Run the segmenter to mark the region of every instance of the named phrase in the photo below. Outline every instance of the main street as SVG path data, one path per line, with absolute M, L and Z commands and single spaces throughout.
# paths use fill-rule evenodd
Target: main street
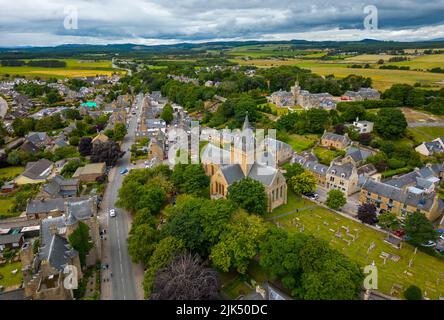
M 131 227 L 132 218 L 130 214 L 121 209 L 115 208 L 115 204 L 118 198 L 118 191 L 122 184 L 124 177 L 120 172 L 123 168 L 129 168 L 131 164 L 130 159 L 131 154 L 128 150 L 135 141 L 135 133 L 138 119 L 140 115 L 142 107 L 143 95 L 139 94 L 135 99 L 131 112 L 136 109 L 137 115 L 132 115 L 128 128 L 128 133 L 122 143 L 121 149 L 126 153 L 110 171 L 108 178 L 109 181 L 105 193 L 102 204 L 102 209 L 100 217 L 101 221 L 101 228 L 107 230 L 103 243 L 102 264 L 108 264 L 110 269 L 102 271 L 102 299 L 125 300 L 143 299 L 143 291 L 142 287 L 143 273 L 143 269 L 141 265 L 132 263 L 131 259 L 128 253 L 127 243 L 128 233 Z M 109 217 L 109 209 L 116 209 L 117 217 Z

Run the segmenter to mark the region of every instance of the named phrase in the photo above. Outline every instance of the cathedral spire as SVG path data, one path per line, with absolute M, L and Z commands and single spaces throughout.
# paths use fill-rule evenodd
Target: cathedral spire
M 244 122 L 242 129 L 243 130 L 251 129 L 251 127 L 249 121 L 248 112 L 247 110 Z

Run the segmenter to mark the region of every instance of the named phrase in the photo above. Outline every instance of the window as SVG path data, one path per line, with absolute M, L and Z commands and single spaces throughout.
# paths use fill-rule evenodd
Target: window
M 280 189 L 280 196 L 282 199 L 283 195 L 283 186 L 281 186 Z
M 272 200 L 274 203 L 275 199 L 275 193 L 273 189 L 272 194 Z

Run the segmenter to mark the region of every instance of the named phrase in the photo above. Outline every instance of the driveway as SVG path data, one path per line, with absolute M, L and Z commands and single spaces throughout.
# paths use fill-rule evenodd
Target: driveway
M 359 192 L 347 197 L 347 203 L 341 209 L 341 211 L 354 217 L 356 217 L 359 205 Z M 328 190 L 318 187 L 316 191 L 319 195 L 319 202 L 324 203 L 326 203 Z

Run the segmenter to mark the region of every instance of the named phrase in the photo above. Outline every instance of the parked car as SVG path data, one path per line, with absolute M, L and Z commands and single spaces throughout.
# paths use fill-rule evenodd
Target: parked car
M 403 230 L 396 230 L 398 231 L 394 231 L 393 234 L 401 238 L 405 236 L 405 231 Z
M 116 212 L 115 209 L 110 209 L 109 214 L 110 217 L 115 217 L 116 216 Z
M 436 246 L 436 242 L 432 241 L 428 241 L 427 243 L 423 244 L 421 244 L 421 246 L 426 247 L 434 247 Z
M 127 168 L 125 168 L 121 170 L 120 173 L 121 174 L 125 174 L 129 172 Z
M 320 197 L 319 196 L 318 194 L 313 192 L 311 192 L 303 194 L 311 200 L 316 200 Z

